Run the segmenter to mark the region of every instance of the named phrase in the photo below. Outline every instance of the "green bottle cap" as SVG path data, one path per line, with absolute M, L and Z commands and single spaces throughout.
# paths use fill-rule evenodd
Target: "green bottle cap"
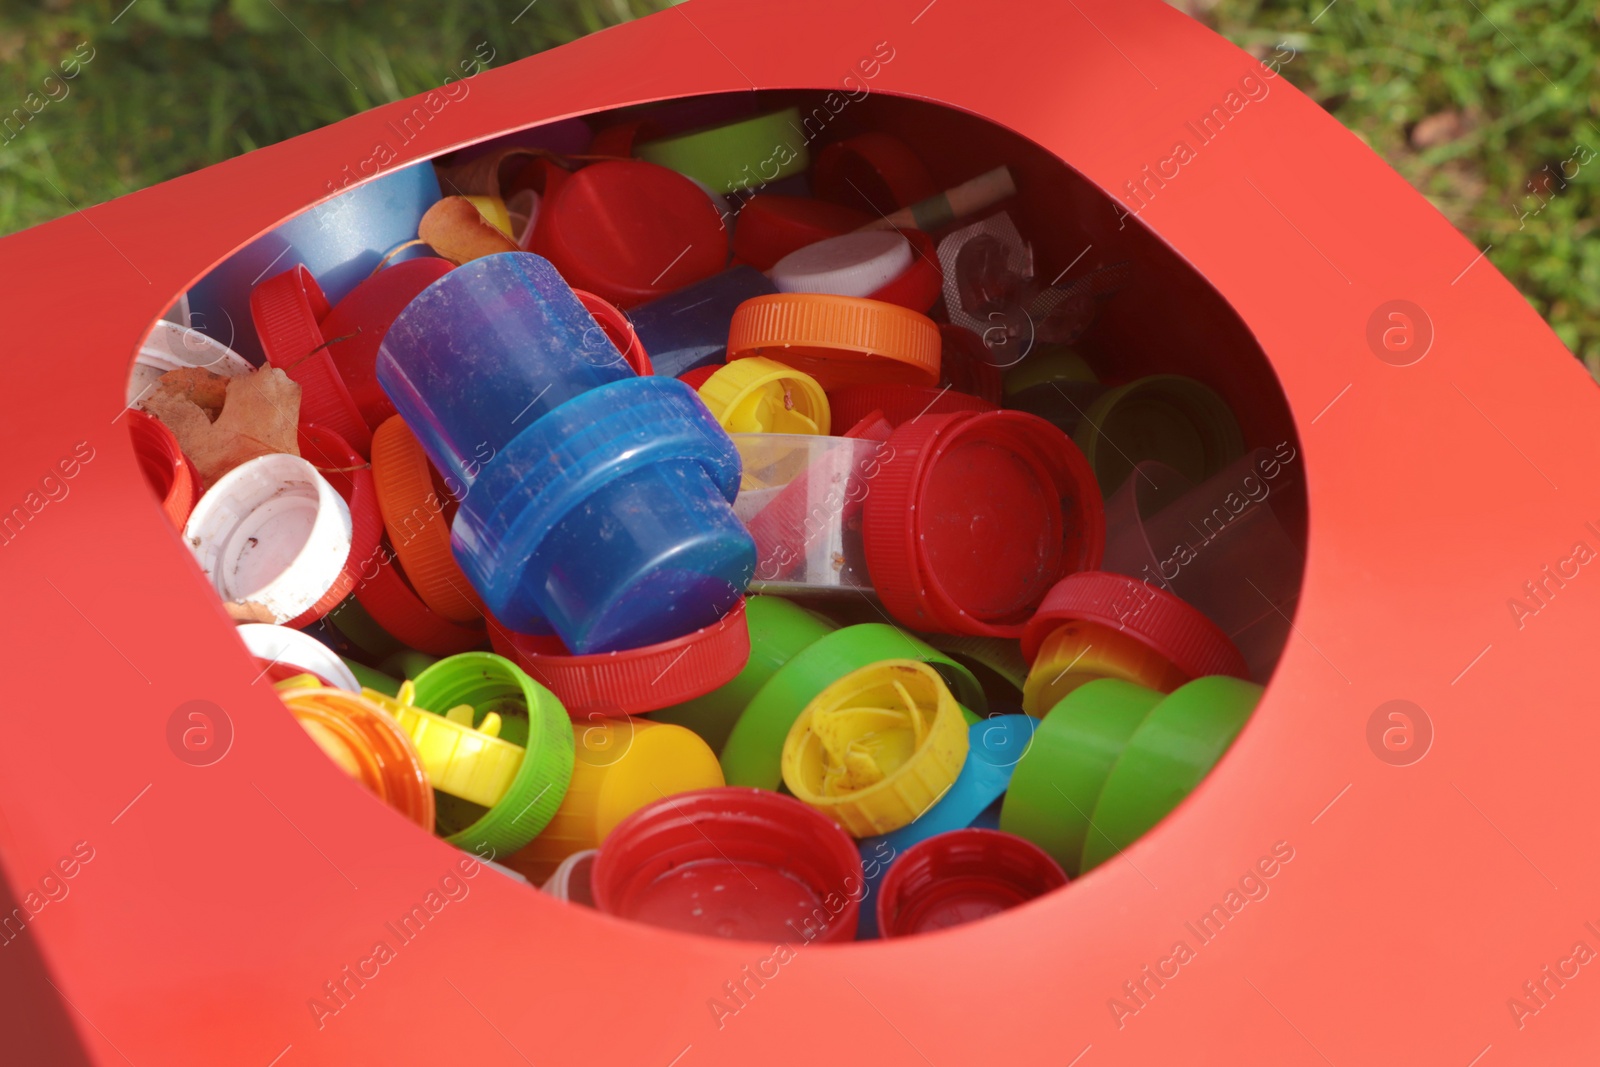
M 639 144 L 635 149 L 636 156 L 701 182 L 720 195 L 764 184 L 808 170 L 810 160 L 797 107 Z
M 1106 780 L 1092 815 L 1093 828 L 1084 843 L 1080 871 L 1088 871 L 1126 848 L 1179 805 L 1214 766 L 1235 739 L 1260 700 L 1263 689 L 1259 685 L 1226 676 L 1210 676 L 1194 680 L 1174 691 L 1154 707 L 1134 732 Z
M 831 632 L 812 643 L 779 668 L 755 694 L 733 728 L 722 751 L 721 761 L 727 783 L 777 790 L 782 781 L 781 761 L 785 738 L 803 710 L 825 687 L 855 670 L 884 660 L 915 659 L 929 664 L 940 674 L 960 704 L 984 716 L 988 709 L 987 698 L 970 670 L 911 634 L 883 623 L 864 623 Z
M 528 844 L 547 826 L 559 807 L 572 777 L 575 756 L 574 729 L 560 701 L 506 658 L 487 652 L 469 652 L 441 659 L 415 677 L 415 705 L 440 715 L 464 703 L 474 708 L 473 725 L 477 727 L 491 710 L 503 719 L 501 738 L 523 745 L 526 754 L 509 789 L 501 801 L 489 809 L 438 793 L 439 830 L 450 844 L 489 858 L 506 856 Z

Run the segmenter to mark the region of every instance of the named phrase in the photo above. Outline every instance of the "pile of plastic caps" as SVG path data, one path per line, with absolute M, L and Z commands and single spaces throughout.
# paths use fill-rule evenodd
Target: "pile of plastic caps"
M 1127 379 L 1073 346 L 1132 270 L 1127 263 L 1087 263 L 1070 284 L 1034 276 L 1034 251 L 1011 214 L 1033 196 L 1001 161 L 939 173 L 900 137 L 872 130 L 819 146 L 799 142 L 797 112 L 707 116 L 681 104 L 599 128 L 573 120 L 384 175 L 323 202 L 244 248 L 202 280 L 144 342 L 129 388 L 130 418 L 146 476 L 285 706 L 339 767 L 401 816 L 559 897 L 639 921 L 720 938 L 835 940 L 914 934 L 977 919 L 1036 898 L 1114 856 L 1174 809 L 1219 760 L 1249 718 L 1283 643 L 1300 578 L 1301 555 L 1269 503 L 1298 476 L 1293 443 L 1251 449 L 1224 399 L 1198 380 L 1171 374 Z

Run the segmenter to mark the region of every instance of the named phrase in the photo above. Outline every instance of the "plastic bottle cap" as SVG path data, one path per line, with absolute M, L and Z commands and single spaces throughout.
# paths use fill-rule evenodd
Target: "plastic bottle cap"
M 659 374 L 683 378 L 688 371 L 725 362 L 729 324 L 738 306 L 747 299 L 776 292 L 769 277 L 749 266 L 735 266 L 695 284 L 633 308 L 627 313 L 635 335 L 648 350 Z
M 574 289 L 574 294 L 593 317 L 607 338 L 637 375 L 643 376 L 652 375 L 654 370 L 649 356 L 627 316 L 609 302 L 591 293 Z
M 1094 810 L 1108 775 L 1137 727 L 1163 698 L 1163 693 L 1121 680 L 1108 678 L 1092 681 L 1072 691 L 1046 714 L 1033 735 L 1032 743 L 1013 771 L 1000 815 L 999 828 L 1028 839 L 1044 849 L 1073 876 L 1081 872 L 1081 855 Z
M 866 557 L 876 591 L 894 618 L 919 629 L 1015 638 L 1053 583 L 1066 574 L 1100 564 L 1104 542 L 1103 504 L 1087 464 L 1066 436 L 1042 420 L 1020 412 L 998 411 L 922 417 L 901 426 L 889 442 L 895 458 L 884 464 L 862 511 Z
M 394 262 L 362 282 L 328 312 L 321 322 L 321 331 L 328 340 L 327 351 L 368 427 L 375 428 L 397 411 L 376 380 L 375 363 L 379 346 L 395 318 L 421 291 L 454 267 L 449 261 L 431 256 Z
M 948 388 L 900 384 L 847 386 L 832 391 L 827 395 L 837 423 L 841 425 L 851 425 L 877 410 L 894 428 L 919 417 L 959 412 L 983 412 L 999 410 L 997 404 Z
M 985 714 L 988 700 L 970 670 L 911 635 L 884 623 L 866 623 L 843 628 L 818 638 L 777 669 L 753 696 L 729 736 L 720 760 L 729 783 L 777 790 L 783 779 L 782 756 L 788 734 L 808 704 L 833 682 L 858 669 L 886 660 L 914 658 L 932 666 L 949 686 L 960 705 Z
M 379 513 L 370 465 L 336 434 L 321 427 L 305 426 L 298 431 L 298 446 L 301 454 L 334 488 L 349 508 L 352 521 L 352 543 L 343 568 L 334 583 L 313 606 L 287 624 L 292 627 L 303 628 L 322 618 L 347 599 L 361 576 L 372 563 L 382 537 L 382 519 Z
M 800 123 L 799 109 L 793 107 L 747 119 L 632 145 L 636 156 L 693 178 L 721 192 L 732 192 L 805 172 L 811 164 L 806 141 L 799 135 Z
M 621 123 L 596 132 L 588 148 L 588 152 L 595 155 L 628 157 L 633 155 L 636 143 L 661 137 L 665 132 L 655 120 L 636 120 Z
M 1043 715 L 1077 687 L 1100 678 L 1118 679 L 1166 694 L 1193 678 L 1139 638 L 1096 622 L 1076 621 L 1055 627 L 1041 644 L 1023 688 L 1023 709 L 1033 715 Z
M 866 899 L 876 902 L 883 877 L 896 858 L 917 843 L 932 836 L 970 826 L 1005 794 L 1017 762 L 1029 751 L 1038 721 L 1026 715 L 999 715 L 972 723 L 968 727 L 969 752 L 957 779 L 941 799 L 910 824 L 887 834 L 863 838 L 857 843 L 864 861 L 879 860 L 876 869 L 868 868 Z M 865 910 L 857 940 L 877 937 L 876 908 Z
M 554 194 L 546 193 L 533 237 L 533 249 L 550 260 L 570 284 L 625 308 L 693 283 L 724 269 L 727 257 L 727 240 L 721 216 L 702 191 L 682 175 L 648 162 L 629 160 L 594 162 L 571 175 Z
M 551 822 L 573 775 L 574 751 L 571 726 L 559 701 L 508 660 L 490 653 L 471 652 L 442 659 L 418 675 L 414 688 L 414 705 L 439 715 L 464 704 L 472 707 L 479 722 L 493 711 L 502 718 L 502 733 L 508 728 L 507 715 L 525 716 L 525 727 L 518 721 L 518 734 L 525 728 L 523 759 L 502 799 L 486 811 L 476 805 L 456 803 L 440 807 L 440 828 L 448 842 L 467 851 L 480 852 L 486 845 L 498 856 L 511 853 L 531 840 Z
M 293 619 L 315 604 L 339 577 L 352 545 L 352 520 L 348 507 L 331 485 L 304 458 L 276 452 L 249 460 L 225 474 L 198 501 L 185 526 L 184 537 L 224 603 L 239 605 L 279 623 Z
M 331 686 L 358 694 L 362 690 L 354 675 L 339 657 L 327 646 L 301 631 L 280 625 L 251 623 L 238 626 L 236 632 L 248 650 L 260 661 L 273 665 L 282 665 L 312 674 Z
M 567 857 L 541 886 L 541 891 L 557 899 L 593 907 L 592 874 L 594 862 L 598 855 L 598 849 L 590 849 L 577 852 Z M 520 878 L 520 874 L 507 868 L 510 873 Z
M 407 646 L 438 656 L 448 656 L 474 649 L 484 643 L 487 635 L 482 626 L 456 623 L 432 611 L 412 590 L 401 570 L 392 548 L 382 541 L 371 565 L 362 573 L 355 589 L 356 599 L 382 630 Z
M 459 705 L 440 715 L 414 706 L 414 682 L 403 682 L 395 699 L 386 707 L 414 743 L 434 789 L 491 809 L 507 795 L 525 758 L 525 749 L 499 737 L 502 721 L 498 712 L 488 711 L 477 726 L 473 726 L 474 710 L 470 705 Z M 370 690 L 368 698 L 383 696 Z
M 1097 623 L 1134 638 L 1161 655 L 1192 679 L 1217 674 L 1245 677 L 1246 665 L 1230 641 L 1213 623 L 1173 594 L 1136 579 L 1104 572 L 1088 571 L 1066 577 L 1052 588 L 1022 634 L 1022 651 L 1031 664 L 1037 657 L 1046 637 L 1058 626 L 1075 620 Z
M 812 699 L 790 730 L 782 751 L 783 781 L 794 796 L 819 810 L 857 837 L 886 833 L 914 822 L 953 785 L 968 754 L 967 727 L 954 697 L 937 672 L 918 660 L 898 659 L 868 665 L 837 680 Z
M 941 190 L 923 161 L 903 140 L 879 131 L 869 131 L 827 146 L 818 153 L 813 170 L 812 181 L 817 196 L 821 199 L 853 207 L 867 206 L 876 214 L 888 214 L 936 195 Z
M 454 622 L 470 622 L 482 616 L 482 601 L 452 554 L 447 509 L 451 497 L 437 489 L 428 457 L 401 417 L 396 415 L 379 426 L 372 438 L 372 471 L 378 503 L 388 536 L 418 596 L 436 613 Z
M 893 938 L 931 932 L 977 921 L 1031 900 L 1068 883 L 1066 874 L 1043 850 L 1021 838 L 996 830 L 970 828 L 937 835 L 917 844 L 898 857 L 884 879 L 876 908 L 882 938 Z
M 585 721 L 593 715 L 626 715 L 652 711 L 704 695 L 733 679 L 745 665 L 751 652 L 744 600 L 740 600 L 720 621 L 681 637 L 641 648 L 579 656 L 570 654 L 555 636 L 519 635 L 489 620 L 490 636 L 498 652 L 515 662 L 558 697 L 573 720 Z
M 600 851 L 591 875 L 596 907 L 609 914 L 688 933 L 771 944 L 851 941 L 855 936 L 863 886 L 861 861 L 853 842 L 826 818 L 791 798 L 757 789 L 713 788 L 658 798 L 617 826 Z
M 1068 345 L 1037 345 L 1021 363 L 1006 370 L 1003 377 L 1004 397 L 1009 398 L 1037 386 L 1053 383 L 1095 383 L 1099 380 L 1086 360 Z M 962 331 L 975 337 L 970 331 Z
M 655 712 L 651 721 L 677 724 L 693 730 L 715 751 L 720 752 L 736 721 L 754 695 L 776 670 L 807 646 L 836 628 L 787 600 L 769 596 L 751 596 L 744 601 L 749 641 L 749 653 L 741 670 L 730 680 L 712 691 Z
M 1086 409 L 1073 437 L 1093 466 L 1104 494 L 1110 497 L 1140 461 L 1157 460 L 1174 468 L 1195 483 L 1203 482 L 1244 453 L 1243 436 L 1231 411 L 1219 395 L 1198 381 L 1180 375 L 1157 375 L 1139 379 L 1104 393 Z
M 224 377 L 239 377 L 253 370 L 249 362 L 224 344 L 195 329 L 163 319 L 157 322 L 141 345 L 130 374 L 126 397 L 127 406 L 137 406 L 154 389 L 159 378 L 170 371 L 190 367 L 199 367 Z
M 873 220 L 873 216 L 863 211 L 808 198 L 766 192 L 756 196 L 739 208 L 733 239 L 733 251 L 736 259 L 764 271 L 790 253 L 824 239 L 852 232 Z
M 1136 728 L 1108 776 L 1092 815 L 1092 829 L 1085 839 L 1080 870 L 1088 871 L 1126 848 L 1180 804 L 1226 752 L 1258 704 L 1263 691 L 1261 686 L 1232 678 L 1212 676 L 1196 679 L 1161 700 Z
M 182 529 L 199 496 L 199 478 L 171 430 L 158 420 L 142 411 L 130 411 L 129 426 L 133 439 L 135 455 L 148 483 L 160 499 L 163 512 L 175 528 Z
M 910 244 L 912 255 L 906 267 L 876 290 L 865 295 L 871 299 L 901 306 L 920 313 L 928 313 L 939 300 L 942 292 L 942 275 L 932 237 L 919 230 L 879 231 L 880 232 L 898 232 L 907 238 Z
M 570 786 L 546 829 L 530 843 L 504 861 L 536 882 L 543 882 L 565 858 L 575 852 L 601 846 L 613 829 L 635 810 L 676 794 L 723 785 L 723 777 L 714 755 L 701 739 L 685 728 L 637 719 L 594 718 L 587 724 L 571 723 L 568 732 L 576 734 L 577 756 Z
M 790 253 L 778 261 L 768 272 L 779 292 L 830 294 L 851 297 L 869 297 L 901 274 L 911 265 L 914 255 L 909 241 L 896 231 L 869 231 L 828 238 Z
M 822 386 L 808 374 L 772 359 L 744 359 L 716 368 L 699 388 L 698 394 L 721 426 L 733 433 L 779 433 L 829 435 L 831 427 L 829 402 Z
M 330 312 L 329 302 L 310 271 L 298 265 L 256 285 L 249 296 L 252 319 L 268 362 L 301 386 L 299 424 L 322 426 L 338 434 L 364 456 L 371 453 L 370 429 L 335 366 L 319 324 Z
M 723 367 L 723 363 L 715 363 L 692 369 L 678 376 L 678 380 L 683 382 L 698 392 L 699 388 L 717 371 Z
M 829 390 L 848 385 L 902 383 L 932 385 L 938 380 L 941 345 L 937 326 L 924 315 L 896 305 L 864 299 L 814 294 L 777 294 L 748 300 L 735 312 L 728 341 L 728 361 L 765 356 L 809 373 Z
M 333 688 L 282 686 L 278 693 L 286 707 L 322 750 L 338 765 L 381 800 L 424 829 L 432 831 L 435 819 L 435 799 L 419 756 L 406 735 L 390 717 L 362 695 Z

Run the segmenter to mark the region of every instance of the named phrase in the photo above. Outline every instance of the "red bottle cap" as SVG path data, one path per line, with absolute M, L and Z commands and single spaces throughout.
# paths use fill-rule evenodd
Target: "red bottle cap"
M 630 320 L 617 308 L 609 302 L 585 291 L 574 289 L 573 293 L 594 318 L 607 337 L 623 356 L 638 376 L 653 376 L 653 365 Z
M 838 425 L 852 424 L 877 409 L 892 426 L 897 427 L 921 416 L 965 412 L 985 412 L 998 410 L 998 405 L 953 389 L 911 385 L 865 385 L 841 387 L 828 393 L 830 409 Z
M 934 835 L 907 848 L 890 866 L 880 886 L 877 911 L 880 936 L 887 939 L 931 932 L 984 919 L 1065 885 L 1068 879 L 1061 867 L 1040 847 L 1022 838 L 998 830 L 967 828 Z
M 1104 550 L 1104 510 L 1092 469 L 1067 436 L 1044 420 L 1018 411 L 932 415 L 904 423 L 889 441 L 893 457 L 882 463 L 863 509 L 864 548 L 874 588 L 892 615 L 915 630 L 1016 638 L 1052 586 L 1064 576 L 1099 564 Z
M 734 230 L 733 253 L 736 258 L 765 271 L 786 255 L 820 240 L 852 232 L 876 217 L 858 209 L 807 198 L 767 193 L 759 195 L 745 203 L 738 213 Z
M 590 877 L 596 907 L 607 914 L 699 935 L 767 943 L 846 942 L 856 937 L 860 900 L 865 891 L 861 858 L 854 841 L 827 817 L 789 796 L 748 787 L 721 787 L 666 796 L 635 811 L 615 827 L 602 844 Z
M 586 155 L 632 157 L 635 144 L 659 138 L 667 133 L 660 124 L 652 120 L 636 120 L 609 127 L 595 134 L 586 151 Z
M 315 426 L 302 426 L 298 435 L 299 452 L 332 486 L 347 503 L 352 518 L 352 542 L 345 564 L 334 584 L 310 609 L 285 624 L 294 628 L 303 628 L 323 617 L 347 597 L 377 554 L 383 530 L 370 463 L 359 456 L 349 444 L 330 430 Z
M 381 540 L 379 549 L 359 576 L 354 592 L 359 603 L 382 629 L 407 646 L 434 656 L 448 656 L 478 648 L 484 643 L 486 634 L 482 626 L 456 623 L 439 615 L 426 606 L 407 583 L 392 549 Z
M 842 435 L 847 438 L 866 439 L 883 442 L 889 440 L 893 433 L 894 426 L 884 415 L 882 411 L 875 409 L 862 416 Z
M 941 297 L 944 277 L 938 261 L 936 247 L 931 237 L 920 230 L 900 230 L 912 246 L 913 256 L 910 265 L 896 277 L 869 296 L 870 299 L 896 304 L 924 314 L 931 310 Z
M 320 324 L 321 334 L 329 340 L 327 351 L 369 430 L 396 413 L 395 407 L 378 384 L 374 369 L 379 346 L 395 318 L 422 290 L 454 267 L 448 260 L 436 257 L 423 257 L 396 262 L 361 282 L 325 315 Z
M 298 265 L 257 285 L 250 295 L 251 315 L 267 360 L 302 387 L 299 425 L 320 425 L 335 432 L 364 456 L 370 455 L 371 433 L 333 362 L 318 323 L 330 313 L 328 302 L 315 279 L 305 267 Z
M 889 134 L 871 131 L 826 146 L 817 156 L 813 165 L 812 186 L 818 198 L 854 208 L 870 207 L 877 214 L 886 215 L 929 198 L 941 191 L 925 164 L 906 143 Z
M 549 259 L 571 286 L 589 291 L 623 309 L 697 282 L 724 269 L 727 257 L 727 240 L 721 216 L 703 190 L 685 177 L 663 167 L 634 159 L 597 162 L 574 173 L 555 190 L 544 195 L 532 242 L 533 250 Z
M 1192 678 L 1220 675 L 1249 679 L 1245 661 L 1224 632 L 1199 611 L 1170 592 L 1132 577 L 1100 571 L 1086 571 L 1065 577 L 1052 588 L 1022 634 L 1022 652 L 1031 665 L 1048 635 L 1063 623 L 1080 620 L 1106 625 L 1134 638 L 1166 658 Z
M 168 520 L 181 532 L 199 495 L 199 478 L 170 429 L 156 418 L 140 410 L 130 410 L 128 414 L 136 457 L 147 481 L 160 499 Z
M 678 379 L 688 385 L 697 392 L 709 377 L 725 364 L 709 364 L 704 366 L 692 369 L 679 376 Z
M 941 340 L 941 385 L 948 385 L 956 391 L 979 397 L 999 406 L 1004 396 L 1004 376 L 999 368 L 987 361 L 987 350 L 979 336 L 966 328 L 944 323 L 940 326 Z
M 596 714 L 611 717 L 649 712 L 699 697 L 735 678 L 750 657 L 750 640 L 742 598 L 719 622 L 681 637 L 649 646 L 609 653 L 571 655 L 558 637 L 517 634 L 491 619 L 488 626 L 495 651 L 511 660 L 557 696 L 573 719 L 584 722 Z

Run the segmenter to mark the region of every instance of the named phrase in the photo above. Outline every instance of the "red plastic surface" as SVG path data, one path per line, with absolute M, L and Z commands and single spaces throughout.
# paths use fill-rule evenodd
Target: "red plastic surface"
M 880 937 L 892 938 L 932 932 L 981 920 L 1067 884 L 1066 873 L 1042 848 L 1020 837 L 990 829 L 966 828 L 938 834 L 912 845 L 893 863 L 884 879 L 876 904 Z
M 1237 411 L 1286 403 L 1292 418 L 1257 431 L 1298 440 L 1308 489 L 1308 561 L 1294 635 L 1254 717 L 1213 774 L 1168 818 L 1116 859 L 1059 892 L 957 931 L 888 943 L 803 948 L 730 1016 L 706 1006 L 771 956 L 771 946 L 684 937 L 571 907 L 481 869 L 457 882 L 459 853 L 425 837 L 332 766 L 255 677 L 257 669 L 142 476 L 119 412 L 135 347 L 176 295 L 231 252 L 317 199 L 419 102 L 402 101 L 0 241 L 0 303 L 12 352 L 56 352 L 61 322 L 73 323 L 73 359 L 0 361 L 9 395 L 36 397 L 0 421 L 8 663 L 8 743 L 0 749 L 0 910 L 27 906 L 28 921 L 0 952 L 0 1017 L 11 1062 L 165 1065 L 417 1063 L 629 1065 L 791 1063 L 955 1064 L 1368 1063 L 1495 1067 L 1591 1061 L 1600 1051 L 1600 981 L 1587 966 L 1555 986 L 1578 940 L 1599 948 L 1600 851 L 1585 846 L 1600 800 L 1592 672 L 1600 583 L 1573 545 L 1600 546 L 1600 466 L 1588 442 L 1600 403 L 1589 377 L 1492 263 L 1352 134 L 1245 54 L 1158 0 L 1013 3 L 697 0 L 469 80 L 472 89 L 397 149 L 396 165 L 552 118 L 682 94 L 834 88 L 869 57 L 874 76 L 832 122 L 894 129 L 951 185 L 1016 131 L 1039 149 L 1007 153 L 1023 189 L 1043 182 L 1050 196 L 1018 199 L 1019 224 L 1042 249 L 1041 277 L 1130 258 L 1141 278 L 1106 304 L 1092 332 L 1116 338 L 1126 372 L 1206 370 Z M 1432 342 L 1422 359 L 1375 356 L 1367 331 L 1385 303 L 1404 299 L 1424 310 Z M 205 767 L 167 732 L 188 701 L 208 701 L 222 757 Z M 1432 740 L 1419 761 L 1368 739 L 1399 699 Z M 1004 990 L 1005 1025 L 978 1022 L 960 990 Z M 440 910 L 403 943 L 387 927 L 432 894 Z M 1200 941 L 1187 928 L 1230 898 L 1224 932 Z M 62 700 L 93 724 L 60 744 Z M 1112 207 L 1132 181 L 1145 190 L 1137 220 Z M 39 480 L 69 471 L 70 495 L 45 502 Z M 395 954 L 374 973 L 373 944 L 383 938 Z M 936 114 L 902 95 L 952 106 Z M 1556 995 L 1528 1000 L 1535 979 Z M 1193 955 L 1173 970 L 1179 939 Z

